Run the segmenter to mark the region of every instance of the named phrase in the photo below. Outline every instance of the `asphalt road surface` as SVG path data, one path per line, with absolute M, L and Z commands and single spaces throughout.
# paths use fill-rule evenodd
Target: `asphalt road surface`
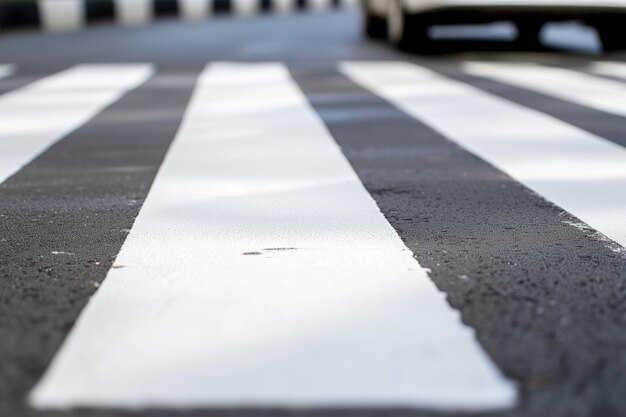
M 0 416 L 380 416 L 609 417 L 626 415 L 626 63 L 622 55 L 602 55 L 593 30 L 574 25 L 547 28 L 541 51 L 517 50 L 506 24 L 483 29 L 438 30 L 436 47 L 421 55 L 402 53 L 361 36 L 358 13 L 351 10 L 190 23 L 166 20 L 145 28 L 93 27 L 81 33 L 54 35 L 18 32 L 0 36 Z

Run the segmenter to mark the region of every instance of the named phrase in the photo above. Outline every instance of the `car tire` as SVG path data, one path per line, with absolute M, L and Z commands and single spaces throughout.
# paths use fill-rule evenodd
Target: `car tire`
M 518 35 L 516 39 L 516 44 L 521 48 L 525 50 L 537 50 L 542 48 L 542 45 L 540 37 L 541 31 L 543 27 L 543 22 L 525 21 L 523 22 L 517 22 L 516 24 Z
M 374 39 L 385 39 L 387 35 L 387 23 L 385 19 L 377 16 L 372 15 L 369 11 L 364 10 L 363 14 L 364 24 L 364 33 L 367 38 Z
M 408 14 L 403 8 L 399 0 L 388 0 L 387 28 L 387 36 L 390 43 L 403 50 L 418 50 L 424 46 L 428 40 L 427 32 L 428 28 L 423 21 L 417 16 Z
M 602 44 L 604 51 L 607 52 L 626 50 L 626 38 L 624 35 L 624 29 L 626 26 L 626 18 L 606 18 L 597 23 L 595 26 Z

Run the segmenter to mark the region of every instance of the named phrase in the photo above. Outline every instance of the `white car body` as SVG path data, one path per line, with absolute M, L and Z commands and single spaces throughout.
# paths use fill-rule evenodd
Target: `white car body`
M 626 0 L 362 0 L 365 17 L 366 33 L 371 37 L 386 37 L 399 46 L 406 46 L 413 38 L 418 42 L 423 42 L 426 27 L 441 24 L 485 23 L 500 20 L 511 20 L 517 25 L 520 38 L 525 42 L 531 41 L 538 33 L 544 22 L 564 20 L 581 20 L 597 29 L 606 49 L 626 49 Z
M 407 10 L 413 13 L 420 13 L 452 10 L 479 10 L 483 11 L 508 9 L 513 9 L 540 12 L 544 10 L 559 11 L 573 13 L 593 10 L 612 11 L 621 11 L 626 12 L 626 0 L 402 0 L 403 4 Z M 386 12 L 386 4 L 388 0 L 367 0 L 368 6 L 382 14 Z
M 499 8 L 506 7 L 510 7 L 518 9 L 557 8 L 575 9 L 580 8 L 626 8 L 626 0 L 406 0 L 406 4 L 413 10 L 417 12 L 445 8 L 489 8 L 494 7 Z

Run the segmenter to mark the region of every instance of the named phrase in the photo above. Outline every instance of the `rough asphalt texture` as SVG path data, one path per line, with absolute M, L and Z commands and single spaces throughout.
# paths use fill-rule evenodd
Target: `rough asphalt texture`
M 44 371 L 81 310 L 105 276 L 137 214 L 177 128 L 199 71 L 207 62 L 217 60 L 285 62 L 387 218 L 423 266 L 432 270 L 431 277 L 475 332 L 480 342 L 503 372 L 520 384 L 521 402 L 516 410 L 488 414 L 495 417 L 609 417 L 626 415 L 626 303 L 626 256 L 590 230 L 570 225 L 577 221 L 501 172 L 337 73 L 335 66 L 339 59 L 412 60 L 498 95 L 555 116 L 625 146 L 626 120 L 495 82 L 459 74 L 459 59 L 513 59 L 578 67 L 598 57 L 593 38 L 580 34 L 580 51 L 563 53 L 551 49 L 527 54 L 499 41 L 441 44 L 445 53 L 429 56 L 402 55 L 381 44 L 364 41 L 360 36 L 357 13 L 339 13 L 183 24 L 165 21 L 152 27 L 128 29 L 98 27 L 79 34 L 47 36 L 29 32 L 0 36 L 0 60 L 20 66 L 19 76 L 0 81 L 0 95 L 79 62 L 152 62 L 158 65 L 158 75 L 57 144 L 0 186 L 0 417 L 42 416 L 212 416 L 245 417 L 409 416 L 472 415 L 409 410 L 199 410 L 194 412 L 82 410 L 67 413 L 36 412 L 24 406 L 24 397 Z

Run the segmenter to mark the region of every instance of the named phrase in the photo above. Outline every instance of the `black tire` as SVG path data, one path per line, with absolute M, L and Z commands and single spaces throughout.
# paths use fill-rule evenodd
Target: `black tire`
M 542 48 L 542 45 L 540 37 L 541 31 L 544 25 L 544 22 L 528 21 L 516 22 L 516 24 L 518 35 L 515 43 L 523 50 L 537 50 Z
M 385 19 L 377 16 L 375 16 L 365 10 L 363 15 L 364 23 L 364 33 L 367 38 L 374 39 L 385 39 L 387 35 L 387 23 Z
M 423 50 L 429 42 L 428 33 L 428 26 L 421 16 L 408 14 L 401 6 L 399 0 L 389 0 L 389 9 L 387 21 L 388 29 L 388 40 L 399 49 L 407 51 L 416 51 Z
M 626 26 L 626 17 L 608 17 L 603 19 L 595 25 L 604 50 L 606 52 L 611 52 L 615 51 L 626 50 L 626 37 L 624 34 L 624 29 Z

